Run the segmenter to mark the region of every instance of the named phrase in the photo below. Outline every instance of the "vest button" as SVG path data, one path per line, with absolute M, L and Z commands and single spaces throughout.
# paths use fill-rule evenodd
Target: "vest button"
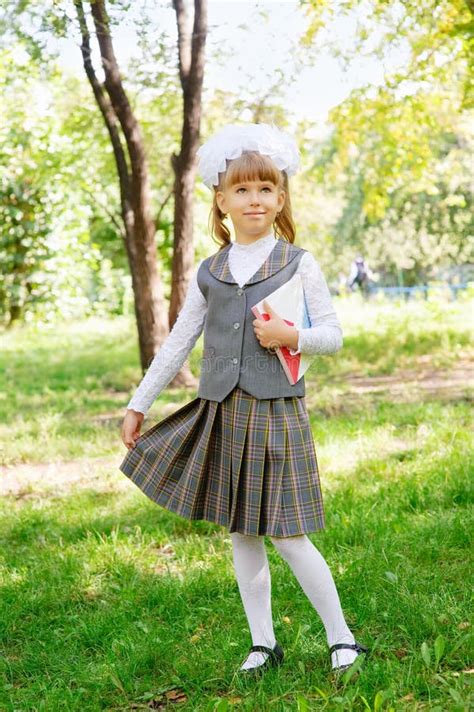
M 238 363 L 238 358 L 234 357 L 232 360 L 233 363 L 236 364 Z
M 238 322 L 236 322 L 233 324 L 234 328 L 234 329 L 238 329 L 240 327 L 240 323 Z
M 244 290 L 242 288 L 238 288 L 240 289 L 237 289 L 237 295 L 239 295 L 239 296 L 243 294 Z

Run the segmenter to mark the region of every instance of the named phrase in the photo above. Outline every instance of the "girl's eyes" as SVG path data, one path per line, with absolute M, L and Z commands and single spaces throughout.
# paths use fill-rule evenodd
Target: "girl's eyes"
M 266 186 L 261 189 L 264 190 L 271 192 L 271 188 L 270 188 Z M 241 187 L 237 189 L 237 193 L 242 190 L 246 190 L 245 188 Z

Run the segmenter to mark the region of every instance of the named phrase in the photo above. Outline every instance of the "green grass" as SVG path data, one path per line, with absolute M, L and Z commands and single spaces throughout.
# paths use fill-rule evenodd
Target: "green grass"
M 190 522 L 153 504 L 117 469 L 125 450 L 118 435 L 124 408 L 140 377 L 134 327 L 128 319 L 76 323 L 53 330 L 28 327 L 3 335 L 0 431 L 3 464 L 11 467 L 28 462 L 33 469 L 55 461 L 92 461 L 83 487 L 57 487 L 48 477 L 0 500 L 0 710 L 76 711 L 151 709 L 209 710 L 469 710 L 473 703 L 469 687 L 473 657 L 470 611 L 473 454 L 468 381 L 460 388 L 417 390 L 416 378 L 428 370 L 439 375 L 466 363 L 472 351 L 469 341 L 469 303 L 366 304 L 354 299 L 337 304 L 346 332 L 344 349 L 333 357 L 315 359 L 307 378 L 307 399 L 323 482 L 327 529 L 309 536 L 325 557 L 335 577 L 348 623 L 360 641 L 374 649 L 361 675 L 336 684 L 332 678 L 322 624 L 288 568 L 267 539 L 271 571 L 275 631 L 287 654 L 284 666 L 254 683 L 233 677 L 251 642 L 233 571 L 230 539 L 225 529 L 204 521 Z M 145 426 L 192 398 L 195 392 L 165 390 L 150 410 Z M 376 392 L 355 388 L 353 377 L 391 377 L 386 389 Z M 195 371 L 199 357 L 200 341 L 190 358 Z M 394 391 L 397 381 L 407 383 L 406 391 Z

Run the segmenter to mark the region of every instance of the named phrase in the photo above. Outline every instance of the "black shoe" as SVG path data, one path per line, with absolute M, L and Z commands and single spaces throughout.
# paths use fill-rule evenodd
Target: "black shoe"
M 246 669 L 239 669 L 238 673 L 253 674 L 262 672 L 270 667 L 275 667 L 282 664 L 284 657 L 284 651 L 278 642 L 276 642 L 272 650 L 272 648 L 262 645 L 255 645 L 250 648 L 249 654 L 258 651 L 267 653 L 269 655 L 262 664 Z
M 356 640 L 354 644 L 342 643 L 335 644 L 329 648 L 329 653 L 332 663 L 332 659 L 331 657 L 333 652 L 340 649 L 348 649 L 355 650 L 358 654 L 365 653 L 367 658 L 370 651 L 368 647 L 361 645 Z M 351 667 L 354 663 L 357 658 L 355 658 L 353 662 L 348 664 L 342 665 L 332 669 L 333 673 L 337 674 L 342 673 L 347 669 Z

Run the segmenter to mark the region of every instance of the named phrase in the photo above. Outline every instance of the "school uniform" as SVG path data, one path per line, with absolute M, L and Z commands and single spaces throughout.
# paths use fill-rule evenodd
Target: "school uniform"
M 275 239 L 267 258 L 245 284 L 239 286 L 229 268 L 229 255 L 232 245 L 228 245 L 200 263 L 196 277 L 200 292 L 207 304 L 199 386 L 196 398 L 153 426 L 139 437 L 134 448 L 128 451 L 119 468 L 151 499 L 167 509 L 190 520 L 201 519 L 220 524 L 230 531 L 251 535 L 289 536 L 317 531 L 325 526 L 323 503 L 316 452 L 305 402 L 305 382 L 303 376 L 293 387 L 288 381 L 277 355 L 261 346 L 254 333 L 252 306 L 290 279 L 307 251 L 282 239 Z

